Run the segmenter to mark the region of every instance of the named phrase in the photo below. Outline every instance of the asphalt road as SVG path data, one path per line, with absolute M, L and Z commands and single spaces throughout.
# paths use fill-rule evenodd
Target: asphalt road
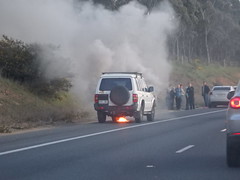
M 240 168 L 228 168 L 226 164 L 226 157 L 225 128 L 224 124 L 226 109 L 222 108 L 216 108 L 214 109 L 200 109 L 188 111 L 170 112 L 157 112 L 156 121 L 149 123 L 145 120 L 142 124 L 130 123 L 120 124 L 109 122 L 103 124 L 93 123 L 73 125 L 62 127 L 12 135 L 4 135 L 0 136 L 0 180 L 73 180 L 135 180 L 216 180 L 240 180 Z

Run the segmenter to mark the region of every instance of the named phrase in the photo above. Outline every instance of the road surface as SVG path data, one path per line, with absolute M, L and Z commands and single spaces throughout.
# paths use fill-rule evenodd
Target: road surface
M 153 123 L 145 121 L 141 124 L 137 124 L 133 122 L 120 124 L 109 122 L 103 124 L 93 123 L 72 125 L 12 135 L 4 135 L 0 136 L 0 180 L 99 180 L 187 180 L 240 180 L 240 168 L 228 168 L 226 164 L 226 156 L 225 127 L 224 123 L 226 111 L 223 107 L 213 109 L 199 109 L 186 111 L 170 112 L 157 112 L 156 119 Z

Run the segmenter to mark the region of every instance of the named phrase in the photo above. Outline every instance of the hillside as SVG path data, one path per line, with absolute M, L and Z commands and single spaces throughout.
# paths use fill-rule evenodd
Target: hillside
M 85 120 L 86 121 L 88 116 L 94 112 L 92 111 L 86 112 L 82 110 L 80 105 L 76 101 L 69 93 L 63 93 L 60 99 L 47 99 L 43 97 L 40 97 L 32 93 L 26 88 L 18 83 L 2 78 L 0 78 L 0 133 L 4 133 L 15 132 L 13 131 L 39 127 L 50 126 L 61 123 L 78 122 Z M 237 85 L 240 75 L 238 68 L 234 67 L 224 67 L 215 65 L 205 66 L 197 63 L 195 64 L 173 64 L 173 69 L 170 78 L 169 84 L 175 86 L 180 83 L 187 87 L 188 82 L 192 82 L 195 89 L 195 97 L 196 107 L 203 107 L 203 101 L 201 95 L 201 87 L 203 81 L 207 81 L 210 87 L 214 85 Z M 164 94 L 161 94 L 160 108 L 167 109 L 163 106 L 164 102 Z
M 68 94 L 64 92 L 57 98 L 40 97 L 35 94 L 31 92 L 25 87 L 16 82 L 2 78 L 0 78 L 0 133 L 5 133 L 12 132 L 18 130 L 27 129 L 49 125 L 53 125 L 59 123 L 66 123 L 78 119 L 87 115 L 86 112 L 82 112 L 80 107 L 78 103 Z
M 173 64 L 173 68 L 172 73 L 170 77 L 170 84 L 174 86 L 175 86 L 180 83 L 182 83 L 184 87 L 190 82 L 192 83 L 195 89 L 195 102 L 197 107 L 199 107 L 203 106 L 203 100 L 201 94 L 201 88 L 203 81 L 206 81 L 210 87 L 210 88 L 216 85 L 229 85 L 236 86 L 240 78 L 239 68 L 237 67 L 224 67 L 219 65 L 215 65 L 213 64 L 206 66 L 208 65 L 200 64 L 197 60 L 195 63 L 189 64 L 190 63 L 183 64 L 179 64 L 177 63 Z

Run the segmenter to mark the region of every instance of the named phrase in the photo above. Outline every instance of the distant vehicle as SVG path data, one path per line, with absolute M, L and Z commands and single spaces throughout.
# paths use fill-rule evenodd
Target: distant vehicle
M 209 108 L 216 107 L 219 105 L 228 105 L 229 101 L 229 99 L 227 99 L 227 95 L 230 91 L 234 91 L 234 90 L 233 86 L 214 86 L 210 92 L 209 95 L 209 100 L 208 104 Z
M 134 72 L 107 72 L 102 74 L 99 81 L 96 89 L 95 98 L 95 102 L 94 107 L 97 112 L 98 120 L 99 123 L 104 123 L 106 120 L 106 116 L 110 116 L 115 123 L 120 117 L 124 117 L 129 116 L 135 118 L 135 122 L 139 123 L 143 120 L 143 116 L 146 115 L 148 121 L 154 121 L 156 103 L 155 101 L 155 97 L 153 93 L 154 88 L 152 86 L 148 87 L 143 77 L 142 73 Z
M 229 105 L 228 106 L 226 118 L 227 138 L 227 163 L 229 167 L 235 167 L 240 166 L 240 81 L 239 83 L 236 90 L 237 91 L 232 91 L 228 93 L 227 98 L 230 99 Z

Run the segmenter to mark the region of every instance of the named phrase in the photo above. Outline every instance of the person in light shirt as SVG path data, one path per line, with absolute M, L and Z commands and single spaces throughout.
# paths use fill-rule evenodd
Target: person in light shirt
M 179 110 L 181 109 L 182 99 L 182 98 L 184 95 L 185 94 L 183 89 L 182 84 L 179 84 L 175 90 L 175 95 L 176 105 L 176 109 Z

